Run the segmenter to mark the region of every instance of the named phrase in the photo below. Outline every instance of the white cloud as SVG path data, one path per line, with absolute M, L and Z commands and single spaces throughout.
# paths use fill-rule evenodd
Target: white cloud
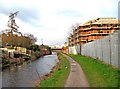
M 68 33 L 70 30 L 71 25 L 78 23 L 82 23 L 87 21 L 93 19 L 100 17 L 117 17 L 117 9 L 118 1 L 120 0 L 38 0 L 15 0 L 1 0 L 0 3 L 0 8 L 2 8 L 0 16 L 1 21 L 0 22 L 0 30 L 3 29 L 5 29 L 7 22 L 9 13 L 14 11 L 19 10 L 20 11 L 17 18 L 17 23 L 20 27 L 19 31 L 23 32 L 24 33 L 31 33 L 35 35 L 38 39 L 38 42 L 36 42 L 41 44 L 41 40 L 42 38 L 44 39 L 44 43 L 49 45 L 56 44 L 61 44 L 65 42 L 66 41 L 66 37 L 68 34 Z M 6 4 L 7 2 L 7 6 Z

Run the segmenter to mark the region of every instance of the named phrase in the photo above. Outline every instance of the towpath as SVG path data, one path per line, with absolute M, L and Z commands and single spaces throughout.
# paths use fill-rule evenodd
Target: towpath
M 66 81 L 65 85 L 63 86 L 66 87 L 89 87 L 89 84 L 83 71 L 80 65 L 70 57 L 66 55 L 64 55 L 69 61 L 71 68 L 70 73 L 67 80 Z

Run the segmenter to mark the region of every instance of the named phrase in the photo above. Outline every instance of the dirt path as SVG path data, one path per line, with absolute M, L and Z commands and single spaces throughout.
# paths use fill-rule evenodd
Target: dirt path
M 66 87 L 89 87 L 88 81 L 87 80 L 82 69 L 80 65 L 70 57 L 66 55 L 64 55 L 69 61 L 69 62 L 71 66 L 70 74 L 69 75 L 65 85 L 63 86 Z

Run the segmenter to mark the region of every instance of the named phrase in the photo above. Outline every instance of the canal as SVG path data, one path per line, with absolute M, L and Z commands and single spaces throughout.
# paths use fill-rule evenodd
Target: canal
M 49 73 L 50 73 L 51 70 L 57 63 L 59 61 L 57 56 L 56 53 L 52 53 L 52 55 L 47 55 L 41 58 L 40 58 L 37 60 L 27 64 L 28 63 L 25 63 L 16 67 L 13 67 L 5 69 L 2 73 L 2 87 L 34 87 L 39 84 L 40 80 L 40 76 L 41 77 L 46 74 Z

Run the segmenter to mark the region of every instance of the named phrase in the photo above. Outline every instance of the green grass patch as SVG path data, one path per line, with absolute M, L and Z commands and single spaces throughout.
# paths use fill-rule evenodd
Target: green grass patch
M 120 72 L 117 68 L 113 68 L 111 65 L 105 64 L 102 62 L 98 60 L 92 58 L 79 55 L 68 54 L 70 55 L 68 56 L 70 56 L 81 65 L 82 68 L 85 73 L 86 76 L 91 87 L 116 87 L 120 86 L 120 83 L 118 82 L 120 75 L 119 77 L 120 73 Z
M 39 87 L 63 87 L 69 74 L 70 70 L 70 66 L 68 60 L 61 54 L 59 54 L 60 60 L 59 64 L 58 62 L 59 68 L 56 70 L 55 70 L 51 76 L 44 80 L 42 80 Z

